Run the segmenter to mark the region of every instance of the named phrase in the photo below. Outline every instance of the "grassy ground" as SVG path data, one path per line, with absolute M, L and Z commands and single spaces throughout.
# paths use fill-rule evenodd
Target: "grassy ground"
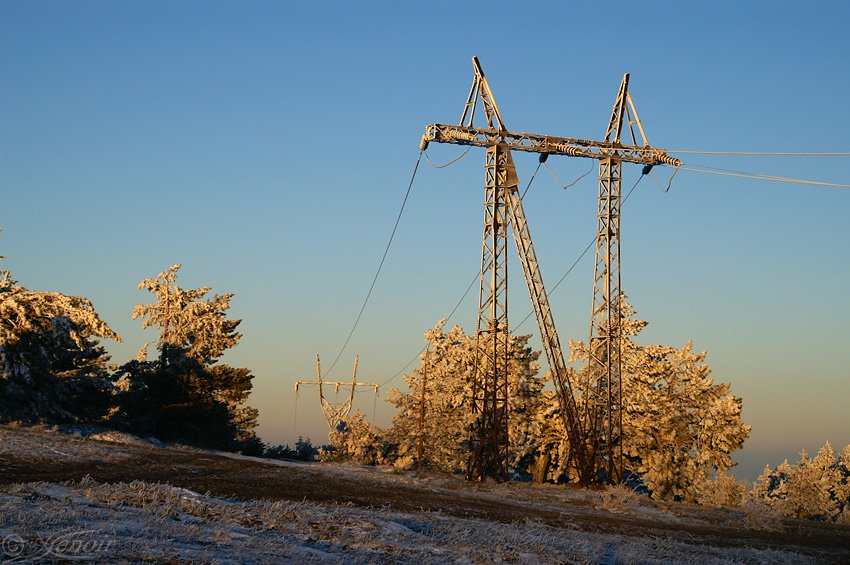
M 618 488 L 593 491 L 526 484 L 469 484 L 455 477 L 426 475 L 347 465 L 276 462 L 182 448 L 163 448 L 115 433 L 86 439 L 43 430 L 0 426 L 0 558 L 18 562 L 85 558 L 101 562 L 203 562 L 264 563 L 268 562 L 423 563 L 632 563 L 679 562 L 712 563 L 742 562 L 773 563 L 850 562 L 850 527 L 754 515 L 754 511 L 710 509 L 680 504 L 660 504 Z

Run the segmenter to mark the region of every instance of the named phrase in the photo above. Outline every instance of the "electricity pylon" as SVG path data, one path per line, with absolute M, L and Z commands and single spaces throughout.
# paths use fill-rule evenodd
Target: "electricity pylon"
M 300 386 L 307 385 L 318 385 L 321 409 L 331 430 L 336 429 L 340 423 L 348 418 L 352 408 L 356 387 L 363 387 L 374 388 L 376 399 L 380 385 L 373 383 L 357 382 L 357 374 L 359 357 L 355 355 L 353 376 L 350 382 L 327 381 L 323 380 L 319 355 L 316 356 L 317 368 L 317 381 L 296 381 L 295 385 L 296 397 L 296 403 Z M 338 400 L 340 387 L 347 387 L 350 386 L 350 392 L 342 401 Z M 325 393 L 325 386 L 334 386 L 335 397 L 332 401 Z
M 485 209 L 477 333 L 478 354 L 473 377 L 472 411 L 475 416 L 471 451 L 466 478 L 507 480 L 508 419 L 507 408 L 507 362 L 508 338 L 506 242 L 510 223 L 548 362 L 554 378 L 570 448 L 571 459 L 582 485 L 594 481 L 599 469 L 605 470 L 607 482 L 616 482 L 622 479 L 619 329 L 619 250 L 620 168 L 623 161 L 651 166 L 662 163 L 679 166 L 682 162 L 668 156 L 664 150 L 649 146 L 628 92 L 628 74 L 624 78 L 604 141 L 596 141 L 508 131 L 477 58 L 473 56 L 474 78 L 459 125 L 429 124 L 419 146 L 424 151 L 431 141 L 486 148 Z M 550 154 L 590 158 L 600 160 L 599 218 L 591 336 L 590 387 L 584 396 L 586 420 L 581 421 L 530 234 L 518 189 L 518 180 L 510 150 L 540 153 L 542 161 Z M 486 128 L 473 127 L 474 113 L 480 101 L 488 123 Z M 624 145 L 619 142 L 624 123 L 628 123 L 633 143 Z M 644 144 L 636 145 L 633 127 L 638 126 Z

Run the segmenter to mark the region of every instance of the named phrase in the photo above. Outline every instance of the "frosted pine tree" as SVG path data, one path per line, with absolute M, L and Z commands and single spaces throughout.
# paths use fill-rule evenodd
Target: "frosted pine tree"
M 771 470 L 769 465 L 766 465 L 762 473 L 756 480 L 753 485 L 752 494 L 755 499 L 761 501 L 769 507 L 776 509 L 787 494 L 787 481 L 794 471 L 794 467 L 785 459 L 775 470 Z
M 253 377 L 248 369 L 231 367 L 218 361 L 226 350 L 237 345 L 241 336 L 236 330 L 241 321 L 228 319 L 227 314 L 233 293 L 208 295 L 211 288 L 183 289 L 176 282 L 179 263 L 154 277 L 143 280 L 139 285 L 139 290 L 146 290 L 155 296 L 155 303 L 135 305 L 132 319 L 142 318 L 142 328 L 155 327 L 159 329 L 157 344 L 159 355 L 157 361 L 146 361 L 143 348 L 138 359 L 123 366 L 117 374 L 123 394 L 119 419 L 125 426 L 139 433 L 149 433 L 161 438 L 220 448 L 230 448 L 240 444 L 259 444 L 252 431 L 256 427 L 257 411 L 243 405 L 251 391 Z
M 458 326 L 444 333 L 444 320 L 439 323 L 425 334 L 427 346 L 422 356 L 419 369 L 403 376 L 408 386 L 406 391 L 391 389 L 387 400 L 397 408 L 391 428 L 387 432 L 389 440 L 396 444 L 399 458 L 416 459 L 419 451 L 419 442 L 423 441 L 424 467 L 451 472 L 459 472 L 465 468 L 468 436 L 467 431 L 471 421 L 468 398 L 471 394 L 471 383 L 470 378 L 474 363 L 474 345 Z
M 408 385 L 407 391 L 391 390 L 389 400 L 398 409 L 387 435 L 388 439 L 397 445 L 398 457 L 412 460 L 418 458 L 420 437 L 423 443 L 424 466 L 451 473 L 465 470 L 469 453 L 469 429 L 472 422 L 471 403 L 472 379 L 477 353 L 475 338 L 464 334 L 462 328 L 456 326 L 444 333 L 444 319 L 425 334 L 427 347 L 420 362 L 420 367 L 404 378 Z M 540 367 L 535 363 L 540 353 L 533 352 L 528 345 L 529 336 L 511 336 L 509 338 L 508 373 L 509 399 L 508 407 L 510 454 L 509 464 L 513 469 L 527 470 L 530 465 L 539 435 L 534 417 L 538 409 L 543 382 L 537 376 Z
M 56 422 L 98 422 L 107 414 L 112 388 L 107 378 L 107 355 L 97 338 L 120 341 L 120 337 L 99 317 L 90 301 L 84 297 L 67 295 L 56 292 L 33 291 L 17 284 L 6 270 L 0 270 L 0 415 L 7 418 Z
M 850 525 L 850 443 L 842 451 L 836 466 L 838 473 L 838 482 L 834 488 L 835 496 L 839 506 L 839 513 L 836 521 L 841 524 Z
M 709 376 L 711 369 L 705 362 L 706 353 L 694 353 L 690 342 L 680 348 L 658 345 L 640 346 L 633 340 L 648 323 L 633 318 L 635 312 L 624 297 L 622 301 L 622 339 L 623 449 L 626 469 L 640 477 L 656 498 L 694 500 L 705 482 L 716 472 L 723 473 L 732 467 L 731 452 L 741 447 L 748 436 L 750 428 L 740 420 L 741 399 L 731 395 L 729 383 L 714 383 Z M 552 441 L 564 428 L 557 420 L 547 419 L 544 435 L 548 451 L 539 455 L 540 462 L 548 464 L 538 474 L 550 480 L 565 480 L 569 453 L 567 442 L 556 443 Z M 579 409 L 583 408 L 581 398 L 589 385 L 587 366 L 570 374 Z M 570 362 L 587 362 L 588 352 L 585 342 L 571 340 L 569 344 L 572 351 Z M 550 406 L 545 412 L 555 412 L 558 408 Z
M 736 508 L 740 506 L 744 503 L 745 491 L 745 485 L 735 480 L 735 476 L 724 473 L 718 473 L 712 480 L 704 482 L 697 491 L 696 501 L 699 505 L 714 507 L 725 507 Z
M 533 471 L 533 481 L 538 482 L 546 482 L 563 483 L 578 480 L 570 467 L 570 448 L 558 398 L 553 391 L 543 390 L 540 396 L 539 406 L 534 419 L 538 431 L 537 448 Z
M 692 501 L 701 486 L 713 472 L 724 473 L 732 467 L 731 452 L 741 447 L 749 434 L 750 427 L 740 422 L 741 400 L 730 395 L 730 385 L 726 383 L 715 384 L 709 376 L 711 369 L 704 362 L 706 353 L 693 353 L 691 342 L 680 348 L 651 345 L 629 359 L 629 380 L 624 418 L 624 454 L 637 465 L 632 466 L 657 498 L 676 498 Z
M 148 291 L 156 297 L 156 302 L 136 305 L 132 314 L 132 319 L 143 318 L 142 328 L 155 327 L 160 329 L 157 347 L 163 355 L 167 356 L 169 349 L 179 350 L 181 354 L 204 365 L 214 364 L 225 350 L 236 346 L 242 335 L 235 331 L 241 320 L 227 320 L 227 313 L 233 293 L 215 294 L 209 298 L 205 298 L 212 288 L 183 289 L 176 284 L 177 272 L 182 265 L 176 264 L 154 278 L 148 278 L 139 283 L 139 289 Z
M 754 484 L 752 495 L 757 499 L 786 516 L 844 523 L 848 523 L 848 507 L 850 507 L 850 471 L 847 466 L 850 461 L 850 446 L 845 447 L 838 459 L 832 446 L 827 442 L 812 460 L 804 450 L 801 454 L 800 460 L 792 466 L 787 460 L 772 471 L 768 465 Z
M 394 449 L 385 442 L 380 429 L 372 426 L 358 410 L 345 421 L 340 422 L 336 429 L 330 431 L 328 445 L 319 449 L 319 460 L 324 461 L 352 461 L 364 465 L 380 465 L 394 462 L 396 458 Z
M 510 453 L 509 466 L 518 471 L 529 473 L 533 471 L 541 430 L 536 417 L 542 406 L 542 394 L 545 383 L 543 378 L 539 377 L 540 366 L 537 362 L 541 352 L 536 352 L 528 345 L 531 335 L 510 335 L 509 340 L 508 404 Z

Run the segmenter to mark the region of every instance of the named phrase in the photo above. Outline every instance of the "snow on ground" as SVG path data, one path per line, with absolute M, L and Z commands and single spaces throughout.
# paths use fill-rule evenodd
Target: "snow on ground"
M 445 516 L 435 513 L 407 513 L 304 502 L 231 500 L 206 496 L 174 486 L 137 482 L 108 485 L 87 479 L 73 484 L 30 483 L 10 485 L 0 489 L 0 536 L 4 558 L 9 562 L 28 562 L 57 559 L 95 560 L 102 562 L 186 561 L 228 563 L 295 563 L 318 562 L 341 563 L 562 563 L 746 562 L 807 563 L 808 559 L 792 553 L 767 550 L 701 547 L 682 541 L 630 538 L 625 536 L 574 531 L 531 522 L 506 524 Z
M 68 461 L 117 466 L 131 479 L 143 458 L 157 457 L 185 477 L 188 451 L 200 466 L 187 472 L 213 473 L 226 485 L 239 478 L 232 468 L 249 466 L 251 475 L 262 471 L 262 481 L 294 476 L 303 485 L 340 485 L 377 496 L 391 491 L 398 495 L 355 504 L 309 500 L 300 496 L 259 499 L 215 497 L 172 485 L 137 480 L 98 482 L 90 477 L 64 482 L 0 482 L 0 562 L 19 563 L 72 560 L 117 563 L 160 562 L 263 563 L 808 563 L 846 554 L 779 544 L 754 534 L 752 543 L 724 539 L 725 533 L 746 530 L 742 511 L 705 509 L 685 505 L 657 503 L 621 488 L 592 491 L 532 484 L 470 484 L 457 477 L 428 475 L 347 464 L 311 464 L 272 461 L 182 448 L 165 448 L 130 436 L 86 433 L 73 438 L 47 430 L 15 429 L 0 426 L 0 477 L 31 460 L 34 469 Z M 228 466 L 200 467 L 223 455 L 232 462 Z M 421 504 L 427 508 L 429 498 L 440 511 L 415 511 Z

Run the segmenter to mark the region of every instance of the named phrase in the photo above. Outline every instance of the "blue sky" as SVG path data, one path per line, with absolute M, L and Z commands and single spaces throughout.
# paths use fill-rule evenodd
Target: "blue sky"
M 386 244 L 412 171 L 425 124 L 457 122 L 472 79 L 471 55 L 479 56 L 509 129 L 585 138 L 601 138 L 622 73 L 631 72 L 631 92 L 652 145 L 675 150 L 849 152 L 850 108 L 847 104 L 850 6 L 844 2 L 748 2 L 607 4 L 472 2 L 56 2 L 2 0 L 0 10 L 0 250 L 15 278 L 27 287 L 87 296 L 125 342 L 108 345 L 115 361 L 124 361 L 149 339 L 129 317 L 133 305 L 149 298 L 135 287 L 143 279 L 181 261 L 180 285 L 234 292 L 233 315 L 244 319 L 242 342 L 225 360 L 255 371 L 255 391 L 249 403 L 261 410 L 260 434 L 268 442 L 293 442 L 297 434 L 325 440 L 315 391 L 302 391 L 295 429 L 293 381 L 312 378 L 317 351 L 328 368 L 352 326 Z M 666 194 L 645 178 L 622 210 L 623 285 L 640 317 L 650 322 L 641 342 L 680 345 L 690 339 L 744 403 L 744 419 L 754 427 L 751 438 L 738 458 L 743 476 L 831 441 L 837 449 L 850 442 L 850 354 L 846 334 L 850 281 L 850 191 L 682 172 Z M 422 333 L 453 307 L 479 266 L 482 213 L 483 153 L 474 150 L 450 168 L 436 170 L 422 160 L 402 222 L 362 321 L 331 377 L 348 378 L 354 353 L 359 351 L 361 378 L 382 384 L 423 346 Z M 595 228 L 595 172 L 566 192 L 542 169 L 527 196 L 526 208 L 546 283 L 553 286 L 593 237 Z M 679 155 L 685 163 L 850 184 L 850 158 Z M 588 337 L 593 265 L 587 256 L 551 297 L 562 340 Z M 518 321 L 531 310 L 516 263 L 511 274 L 511 319 Z M 589 170 L 590 161 L 553 157 L 548 164 L 564 183 Z M 472 332 L 476 308 L 474 291 L 452 319 Z M 527 183 L 537 164 L 534 155 L 515 156 L 521 181 Z M 460 154 L 457 146 L 431 146 L 434 163 L 445 163 Z M 640 168 L 625 166 L 624 189 L 633 186 Z M 378 424 L 389 424 L 390 406 L 378 406 Z M 670 171 L 652 172 L 663 185 Z

